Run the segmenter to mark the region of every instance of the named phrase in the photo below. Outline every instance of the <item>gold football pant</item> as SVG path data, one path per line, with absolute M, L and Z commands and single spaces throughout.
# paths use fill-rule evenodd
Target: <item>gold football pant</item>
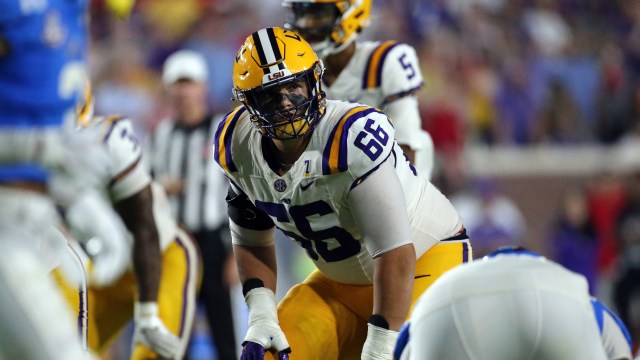
M 180 337 L 183 354 L 186 349 L 190 336 L 196 305 L 196 295 L 200 279 L 199 256 L 193 240 L 185 231 L 179 229 L 177 238 L 163 251 L 162 266 L 162 273 L 158 298 L 159 316 L 168 330 Z M 119 335 L 133 316 L 133 307 L 137 297 L 137 288 L 134 274 L 130 270 L 110 286 L 101 288 L 89 287 L 87 299 L 88 311 L 88 339 L 89 347 L 99 353 L 103 353 Z M 131 358 L 136 360 L 149 359 L 158 359 L 157 355 L 145 346 L 139 344 L 134 347 Z M 71 305 L 74 310 L 78 308 L 78 287 L 64 284 L 64 290 Z
M 359 360 L 361 352 L 367 333 L 367 322 L 373 310 L 373 285 L 347 285 L 330 280 L 316 270 L 301 283 L 292 288 L 278 306 L 278 313 L 280 325 L 286 336 L 292 350 L 290 360 L 339 360 Z M 448 270 L 464 262 L 470 261 L 471 249 L 468 240 L 461 241 L 443 241 L 433 247 L 417 260 L 412 301 L 412 308 L 419 296 L 440 276 Z

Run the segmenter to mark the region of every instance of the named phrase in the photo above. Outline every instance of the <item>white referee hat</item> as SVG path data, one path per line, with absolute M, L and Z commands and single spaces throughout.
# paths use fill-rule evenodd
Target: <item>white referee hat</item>
M 203 55 L 197 52 L 190 50 L 180 50 L 170 55 L 166 60 L 163 67 L 162 81 L 166 85 L 172 84 L 179 80 L 189 80 L 203 83 L 207 82 L 208 76 L 208 70 L 206 61 Z

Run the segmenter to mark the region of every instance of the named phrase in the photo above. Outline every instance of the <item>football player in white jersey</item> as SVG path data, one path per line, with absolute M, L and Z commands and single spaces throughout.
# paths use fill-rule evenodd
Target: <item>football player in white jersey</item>
M 88 294 L 89 310 L 89 326 L 88 337 L 90 347 L 100 353 L 104 351 L 133 317 L 135 326 L 134 343 L 131 359 L 154 359 L 159 356 L 169 359 L 182 359 L 190 336 L 194 314 L 199 268 L 199 259 L 196 247 L 191 238 L 173 219 L 167 198 L 161 186 L 152 181 L 142 162 L 142 150 L 130 120 L 118 117 L 93 117 L 91 96 L 89 91 L 78 118 L 81 132 L 98 127 L 103 135 L 102 141 L 108 149 L 112 162 L 110 169 L 111 180 L 108 185 L 108 191 L 115 209 L 120 215 L 132 236 L 132 269 L 109 286 L 90 286 Z M 68 293 L 74 296 L 74 288 L 67 288 Z
M 584 359 L 631 360 L 631 340 L 627 329 L 617 316 L 599 301 L 590 297 L 586 279 L 531 251 L 516 247 L 505 247 L 497 250 L 482 259 L 456 268 L 441 277 L 419 299 L 408 323 L 402 330 L 394 356 L 398 360 L 460 360 L 541 359 L 545 360 Z
M 423 79 L 415 49 L 410 45 L 393 41 L 356 41 L 359 33 L 370 24 L 371 0 L 283 0 L 283 5 L 289 9 L 285 27 L 298 33 L 309 43 L 323 61 L 326 68 L 323 80 L 324 89 L 328 99 L 336 99 L 365 104 L 382 109 L 394 123 L 396 139 L 405 153 L 421 174 L 429 179 L 433 170 L 434 156 L 433 142 L 429 134 L 421 128 L 421 121 L 416 93 L 423 85 Z
M 220 124 L 215 137 L 214 158 L 231 181 L 228 206 L 234 251 L 249 312 L 249 328 L 244 340 L 243 359 L 262 359 L 266 351 L 277 352 L 279 358 L 305 359 L 390 359 L 399 327 L 406 319 L 413 301 L 443 272 L 470 259 L 470 246 L 460 219 L 452 205 L 426 178 L 419 176 L 394 139 L 394 128 L 388 117 L 378 109 L 364 105 L 326 99 L 322 87 L 323 64 L 308 43 L 295 32 L 278 28 L 265 28 L 250 35 L 238 51 L 234 65 L 234 97 L 244 104 L 230 112 Z M 277 308 L 274 294 L 277 279 L 273 240 L 276 227 L 305 249 L 317 268 L 306 280 L 291 289 Z

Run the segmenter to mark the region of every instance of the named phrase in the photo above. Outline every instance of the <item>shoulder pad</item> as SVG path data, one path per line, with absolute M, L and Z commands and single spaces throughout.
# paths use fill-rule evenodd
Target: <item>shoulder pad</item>
M 382 70 L 385 59 L 392 48 L 398 45 L 398 43 L 394 41 L 385 41 L 380 44 L 374 49 L 370 55 L 365 68 L 362 84 L 362 89 L 371 89 L 380 87 L 382 76 Z
M 323 152 L 322 168 L 325 175 L 333 174 L 348 170 L 355 174 L 361 173 L 360 165 L 367 167 L 366 163 L 373 164 L 385 159 L 393 146 L 394 136 L 393 126 L 387 116 L 378 109 L 367 106 L 357 106 L 349 109 L 340 119 L 332 131 Z
M 215 133 L 214 147 L 213 151 L 215 160 L 222 168 L 227 173 L 237 171 L 237 168 L 232 159 L 232 140 L 235 127 L 240 117 L 247 109 L 243 106 L 239 106 L 225 115 L 221 122 L 219 124 Z

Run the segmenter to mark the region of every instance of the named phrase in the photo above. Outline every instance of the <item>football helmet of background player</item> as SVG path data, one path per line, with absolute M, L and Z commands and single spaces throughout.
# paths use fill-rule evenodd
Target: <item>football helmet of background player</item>
M 117 17 L 121 19 L 126 19 L 131 13 L 133 9 L 135 4 L 135 0 L 105 0 L 105 4 L 108 9 Z
M 340 52 L 356 39 L 359 33 L 369 25 L 372 4 L 372 0 L 284 0 L 283 5 L 290 9 L 285 24 L 285 28 L 299 33 L 306 39 L 321 58 Z
M 233 94 L 235 99 L 243 103 L 251 115 L 251 120 L 263 136 L 281 140 L 286 140 L 300 137 L 311 132 L 324 112 L 325 106 L 325 95 L 321 87 L 321 80 L 324 70 L 324 66 L 308 43 L 294 32 L 275 27 L 262 29 L 249 36 L 237 52 L 233 70 Z M 301 96 L 285 95 L 295 107 L 287 109 L 279 109 L 280 95 L 274 96 L 279 90 L 291 86 L 298 82 L 306 83 L 307 93 L 305 99 Z

